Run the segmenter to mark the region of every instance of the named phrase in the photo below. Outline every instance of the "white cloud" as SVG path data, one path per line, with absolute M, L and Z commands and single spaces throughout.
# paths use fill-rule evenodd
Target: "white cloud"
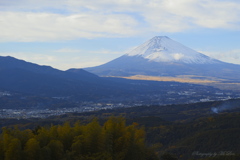
M 96 54 L 100 54 L 115 55 L 119 55 L 119 56 L 124 54 L 127 52 L 118 51 L 114 51 L 103 49 L 95 51 L 87 51 L 87 53 Z
M 179 60 L 185 56 L 181 53 L 176 53 L 171 56 L 176 60 Z
M 0 52 L 0 56 L 10 56 L 14 57 L 18 59 L 24 60 L 28 62 L 35 63 L 40 65 L 44 65 L 51 66 L 58 69 L 65 70 L 69 69 L 70 68 L 83 68 L 101 65 L 118 57 L 122 55 L 124 53 L 120 52 L 115 52 L 108 50 L 91 51 L 89 50 L 79 50 L 68 48 L 63 48 L 53 51 L 47 51 L 47 53 L 41 54 L 42 53 L 30 52 Z
M 114 15 L 115 14 L 108 15 L 80 14 L 64 15 L 48 13 L 42 13 L 20 12 L 0 12 L 0 31 L 0 41 L 26 41 L 24 42 L 33 41 L 50 41 L 65 40 L 69 40 L 77 38 L 113 37 L 120 36 L 127 36 L 135 34 L 137 31 L 134 27 L 137 23 L 134 19 L 127 15 L 118 14 Z
M 0 53 L 0 56 L 10 56 L 14 57 L 18 59 L 24 60 L 28 62 L 35 63 L 41 65 L 51 66 L 62 70 L 66 70 L 70 68 L 77 67 L 75 68 L 88 67 L 88 61 L 84 61 L 87 59 L 83 59 L 78 57 L 66 58 L 66 56 L 49 55 L 34 53 L 29 53 L 15 52 L 13 53 Z M 98 62 L 94 61 L 90 62 L 89 63 L 90 64 L 99 64 Z
M 93 0 L 83 1 L 73 0 L 69 0 L 68 2 L 69 6 L 84 7 L 92 11 L 109 13 L 118 12 L 124 13 L 126 12 L 135 13 L 141 15 L 151 28 L 148 29 L 161 29 L 167 32 L 176 32 L 196 26 L 204 27 L 209 28 L 228 28 L 239 27 L 240 4 L 238 1 L 230 0 L 226 1 L 212 0 L 211 1 L 207 0 L 150 0 L 146 1 L 142 0 L 107 0 L 99 1 Z
M 60 53 L 78 53 L 79 55 L 81 54 L 85 55 L 83 54 L 100 54 L 115 55 L 122 55 L 127 52 L 121 51 L 113 51 L 105 49 L 95 50 L 82 50 L 76 49 L 66 48 L 62 48 L 57 50 L 56 50 L 53 52 Z
M 148 32 L 178 32 L 185 31 L 189 29 L 200 28 L 218 28 L 240 30 L 240 2 L 232 0 L 159 0 L 100 0 L 89 0 L 85 1 L 81 0 L 44 0 L 40 1 L 36 0 L 13 0 L 9 1 L 1 1 L 0 4 L 0 30 L 0 41 L 47 41 L 66 40 L 80 38 L 111 37 L 115 37 L 130 36 L 138 34 L 144 35 Z
M 230 63 L 239 64 L 240 64 L 240 49 L 237 49 L 228 51 L 220 52 L 214 52 L 202 51 L 199 53 L 203 53 L 209 56 L 210 57 L 226 62 Z
M 61 49 L 56 50 L 53 52 L 60 53 L 81 53 L 82 51 L 82 50 L 67 48 L 63 48 Z
M 148 6 L 148 11 L 142 15 L 145 16 L 145 20 L 156 30 L 168 32 L 177 32 L 200 27 L 207 28 L 215 28 L 236 29 L 240 29 L 239 18 L 240 12 L 239 7 L 240 9 L 240 3 L 235 3 L 230 1 L 204 0 L 181 0 L 177 1 L 173 0 L 163 0 L 158 3 L 159 1 Z
M 52 63 L 54 63 L 58 61 L 58 57 L 52 55 L 48 55 L 35 53 L 28 53 L 20 52 L 16 52 L 6 53 L 2 52 L 1 51 L 0 56 L 11 56 L 19 59 L 24 60 L 28 62 L 37 63 L 41 65 L 48 65 Z

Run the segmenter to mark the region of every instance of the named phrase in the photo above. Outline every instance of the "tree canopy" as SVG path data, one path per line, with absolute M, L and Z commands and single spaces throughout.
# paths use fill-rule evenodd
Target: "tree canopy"
M 111 117 L 102 125 L 100 125 L 97 119 L 93 119 L 90 123 L 86 124 L 76 123 L 72 126 L 67 122 L 62 125 L 53 125 L 50 127 L 39 127 L 34 130 L 24 130 L 22 131 L 17 128 L 3 128 L 2 134 L 0 136 L 0 160 L 66 160 L 108 160 L 153 160 L 157 158 L 154 152 L 145 145 L 145 131 L 134 122 L 132 125 L 126 126 L 124 118 Z

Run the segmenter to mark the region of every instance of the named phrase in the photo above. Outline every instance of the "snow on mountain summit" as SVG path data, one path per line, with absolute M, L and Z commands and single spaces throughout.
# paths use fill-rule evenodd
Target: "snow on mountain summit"
M 192 64 L 206 64 L 219 63 L 219 61 L 215 59 L 209 57 L 205 55 L 191 49 L 169 38 L 165 36 L 156 36 L 138 47 L 125 55 L 130 56 L 140 56 L 150 61 L 161 62 L 178 62 Z
M 158 36 L 151 39 L 130 52 L 99 66 L 86 68 L 84 69 L 99 76 L 115 76 L 119 77 L 144 76 L 167 77 L 175 77 L 180 76 L 187 75 L 191 77 L 201 77 L 204 79 L 208 77 L 213 77 L 222 79 L 226 79 L 235 81 L 239 81 L 240 77 L 240 65 L 237 65 L 223 62 L 209 57 L 205 55 L 191 49 L 167 37 L 163 36 Z

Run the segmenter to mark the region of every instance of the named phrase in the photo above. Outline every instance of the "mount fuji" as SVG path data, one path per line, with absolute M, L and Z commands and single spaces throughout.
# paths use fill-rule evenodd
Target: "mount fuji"
M 238 65 L 227 63 L 214 59 L 196 51 L 185 46 L 165 36 L 156 36 L 138 47 L 130 52 L 105 64 L 95 67 L 85 68 L 85 70 L 100 76 L 109 76 L 128 77 L 138 75 L 149 76 L 170 77 L 183 76 L 181 75 L 190 76 L 194 76 L 211 77 L 223 79 L 229 81 L 240 81 L 240 65 Z M 72 72 L 72 69 L 68 70 Z
M 138 47 L 132 51 L 126 54 L 126 56 L 139 56 L 150 61 L 157 62 L 172 62 L 177 63 L 196 64 L 211 64 L 218 63 L 220 62 L 216 60 L 206 56 L 180 44 L 180 43 L 176 42 L 165 36 L 157 36 L 146 42 Z

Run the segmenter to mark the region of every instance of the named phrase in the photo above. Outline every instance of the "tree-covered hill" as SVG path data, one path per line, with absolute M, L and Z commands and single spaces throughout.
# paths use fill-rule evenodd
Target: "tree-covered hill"
M 97 117 L 99 124 L 94 121 L 96 125 L 101 127 L 92 127 L 95 128 L 103 128 L 100 130 L 105 130 L 104 125 L 105 127 L 108 122 L 109 117 L 121 117 L 125 119 L 126 123 L 125 129 L 129 127 L 133 127 L 135 131 L 145 130 L 145 144 L 155 150 L 160 160 L 201 160 L 239 160 L 240 152 L 240 138 L 239 133 L 240 129 L 239 122 L 240 122 L 239 99 L 234 100 L 202 103 L 161 106 L 143 106 L 127 108 L 122 108 L 110 110 L 104 110 L 92 112 L 80 113 L 71 113 L 60 116 L 50 117 L 47 119 L 33 119 L 17 120 L 9 119 L 1 120 L 2 124 L 8 125 L 9 127 L 13 128 L 14 124 L 18 124 L 18 127 L 25 132 L 28 128 L 35 132 L 35 136 L 44 128 L 49 134 L 52 127 L 59 128 L 66 126 L 66 121 L 73 126 L 79 119 L 81 123 L 86 129 L 89 124 L 93 124 L 92 119 Z M 223 110 L 217 114 L 210 110 L 214 107 L 219 109 L 227 105 L 235 107 Z M 3 133 L 6 133 L 6 128 Z M 105 132 L 100 132 L 104 135 Z M 83 148 L 87 147 L 85 144 Z M 108 139 L 110 137 L 104 137 Z
M 22 131 L 16 128 L 12 129 L 7 128 L 3 128 L 3 132 L 0 136 L 0 159 L 3 160 L 153 160 L 158 159 L 154 152 L 150 148 L 145 145 L 145 133 L 143 129 L 134 124 L 127 126 L 126 127 L 124 118 L 114 118 L 112 117 L 101 126 L 96 119 L 93 120 L 89 123 L 84 125 L 77 122 L 71 127 L 69 123 L 65 123 L 62 125 L 53 125 L 50 127 L 39 127 L 32 130 L 27 129 Z

